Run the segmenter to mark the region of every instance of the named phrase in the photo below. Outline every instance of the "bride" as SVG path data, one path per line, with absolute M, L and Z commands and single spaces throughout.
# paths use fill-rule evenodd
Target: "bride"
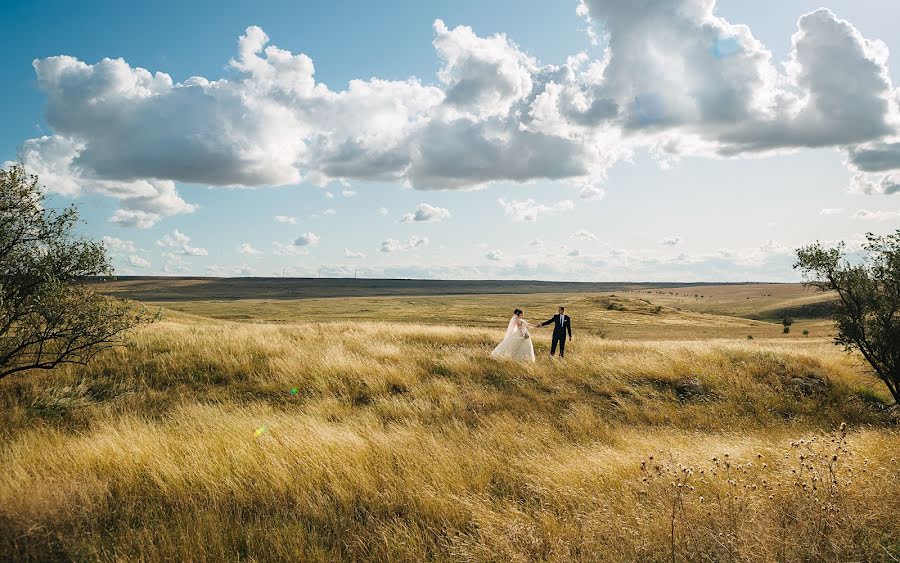
M 501 343 L 492 351 L 491 357 L 496 358 L 508 358 L 532 361 L 536 361 L 533 346 L 528 329 L 531 325 L 524 318 L 524 312 L 520 309 L 516 308 L 508 326 L 505 337 Z

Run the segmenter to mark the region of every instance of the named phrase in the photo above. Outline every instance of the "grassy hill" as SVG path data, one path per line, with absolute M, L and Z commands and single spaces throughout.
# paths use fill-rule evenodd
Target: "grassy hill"
M 831 312 L 831 304 L 836 297 L 831 291 L 824 293 L 800 284 L 712 284 L 701 287 L 637 288 L 626 290 L 632 293 L 637 292 L 654 302 L 699 312 L 735 316 L 753 319 L 778 320 L 785 314 L 797 318 L 827 318 Z
M 574 561 L 800 561 L 885 560 L 900 550 L 898 432 L 883 388 L 856 356 L 843 354 L 824 333 L 782 335 L 774 323 L 696 310 L 650 295 L 616 292 L 155 302 L 166 306 L 162 322 L 139 329 L 128 346 L 106 353 L 90 366 L 13 376 L 0 383 L 0 560 L 35 560 Z M 548 333 L 533 334 L 539 361 L 533 365 L 489 359 L 514 305 L 538 320 L 561 299 L 574 311 L 576 338 L 564 361 L 547 359 Z M 721 295 L 717 307 L 736 307 L 746 295 Z M 764 295 L 754 298 L 765 304 L 794 297 Z

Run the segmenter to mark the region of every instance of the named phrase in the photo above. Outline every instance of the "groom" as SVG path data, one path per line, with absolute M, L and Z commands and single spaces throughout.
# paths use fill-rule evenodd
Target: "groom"
M 570 317 L 564 314 L 565 308 L 561 306 L 557 308 L 559 313 L 539 326 L 545 326 L 553 323 L 554 326 L 550 353 L 551 357 L 556 353 L 557 344 L 559 347 L 559 354 L 560 358 L 564 358 L 564 352 L 566 341 L 566 333 L 568 333 L 570 343 L 572 339 L 572 333 Z

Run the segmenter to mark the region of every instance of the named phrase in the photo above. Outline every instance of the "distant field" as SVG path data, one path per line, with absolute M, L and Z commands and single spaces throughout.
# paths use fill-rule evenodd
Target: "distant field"
M 168 301 L 255 299 L 294 299 L 344 297 L 480 294 L 579 293 L 592 293 L 630 289 L 647 289 L 667 287 L 702 287 L 710 284 L 695 284 L 600 282 L 593 283 L 526 281 L 494 281 L 490 280 L 472 281 L 376 279 L 316 278 L 188 278 L 166 277 L 121 277 L 113 281 L 94 282 L 101 284 L 102 290 L 111 295 L 149 302 Z
M 711 338 L 789 338 L 802 336 L 803 329 L 816 336 L 830 336 L 833 328 L 822 307 L 832 298 L 797 284 L 698 284 L 686 285 L 648 284 L 574 284 L 546 282 L 438 282 L 407 280 L 359 280 L 257 279 L 253 278 L 211 279 L 156 278 L 117 281 L 105 284 L 104 290 L 114 295 L 125 296 L 174 311 L 222 320 L 277 323 L 360 321 L 393 322 L 454 326 L 505 327 L 513 308 L 524 308 L 528 320 L 541 322 L 554 314 L 558 305 L 566 306 L 577 332 L 617 339 L 653 340 Z M 779 321 L 782 312 L 788 312 L 796 318 L 791 334 L 783 335 Z M 220 289 L 225 296 L 208 297 Z M 493 290 L 485 293 L 475 291 L 487 287 Z M 407 288 L 409 294 L 393 295 Z M 806 311 L 809 317 L 795 313 Z
M 834 294 L 821 292 L 813 288 L 806 287 L 801 284 L 730 284 L 692 287 L 644 288 L 628 288 L 629 295 L 637 292 L 644 298 L 672 307 L 679 307 L 698 312 L 736 316 L 754 319 L 779 320 L 785 314 L 795 318 L 824 318 L 830 315 Z
M 593 287 L 498 282 L 487 293 L 468 293 L 476 286 L 451 283 L 454 294 L 333 296 L 336 289 L 307 280 L 280 286 L 266 280 L 122 280 L 108 287 L 162 310 L 162 321 L 136 330 L 127 346 L 102 354 L 89 366 L 13 376 L 0 381 L 0 561 L 622 561 L 893 561 L 900 548 L 899 430 L 885 389 L 860 357 L 834 347 L 828 319 L 798 317 L 790 334 L 783 335 L 777 311 L 828 300 L 791 284 Z M 548 318 L 560 302 L 574 318 L 575 339 L 563 361 L 548 358 L 549 332 L 534 331 L 536 364 L 493 360 L 490 355 L 516 305 L 534 322 Z M 366 290 L 400 292 L 400 280 Z M 414 291 L 450 291 L 440 281 Z M 350 283 L 339 291 L 363 292 Z

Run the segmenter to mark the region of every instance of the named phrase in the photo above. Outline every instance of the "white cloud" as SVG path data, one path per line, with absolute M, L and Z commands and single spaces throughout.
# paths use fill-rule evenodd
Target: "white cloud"
M 581 252 L 577 249 L 571 249 L 567 254 L 567 256 L 572 257 L 577 257 L 581 255 Z
M 336 214 L 336 210 L 332 208 L 324 209 L 321 213 L 321 215 L 326 216 L 331 216 Z
M 445 220 L 451 218 L 451 214 L 449 210 L 440 207 L 436 207 L 426 203 L 422 203 L 416 207 L 415 212 L 405 214 L 399 221 L 404 223 L 417 222 L 440 222 Z
M 345 198 L 349 198 L 353 197 L 358 194 L 356 193 L 358 192 L 348 189 L 344 189 L 341 191 L 341 195 Z
M 381 208 L 376 209 L 376 214 L 380 216 L 385 216 L 389 214 L 389 210 L 388 209 L 384 207 L 379 207 Z
M 293 245 L 300 247 L 309 247 L 316 246 L 319 242 L 320 238 L 315 234 L 311 232 L 306 232 L 301 234 L 293 241 Z
M 256 275 L 257 271 L 256 269 L 246 264 L 242 264 L 234 268 L 234 274 L 237 276 L 246 277 L 250 277 Z
M 251 256 L 252 255 L 260 255 L 264 252 L 253 247 L 251 243 L 244 242 L 237 247 L 237 252 L 243 255 Z
M 581 229 L 572 234 L 570 238 L 576 239 L 580 240 L 591 241 L 597 240 L 597 236 L 593 233 L 585 229 Z
M 257 271 L 254 267 L 244 264 L 232 267 L 224 267 L 220 265 L 210 265 L 205 268 L 206 271 L 213 276 L 218 277 L 227 277 L 231 276 L 244 277 L 248 277 L 256 275 Z
M 464 25 L 452 28 L 435 20 L 433 45 L 439 64 L 436 87 L 431 77 L 402 80 L 352 79 L 345 90 L 333 90 L 316 80 L 313 59 L 272 46 L 262 29 L 251 25 L 240 38 L 226 78 L 212 79 L 196 76 L 177 83 L 165 72 L 153 72 L 110 57 L 91 64 L 65 55 L 34 60 L 38 88 L 47 96 L 46 117 L 53 134 L 24 141 L 19 154 L 51 191 L 71 196 L 94 192 L 120 200 L 112 222 L 146 229 L 169 216 L 197 210 L 177 193 L 175 183 L 251 187 L 358 180 L 401 183 L 420 190 L 470 188 L 497 181 L 565 180 L 580 189 L 580 198 L 599 199 L 608 168 L 645 148 L 666 167 L 685 155 L 741 157 L 811 147 L 836 147 L 848 150 L 848 165 L 861 175 L 851 187 L 864 193 L 890 194 L 900 192 L 899 100 L 887 67 L 888 49 L 882 42 L 865 38 L 853 25 L 822 8 L 799 18 L 787 61 L 782 65 L 748 28 L 716 16 L 715 0 L 583 0 L 577 12 L 589 21 L 589 33 L 601 34 L 606 46 L 600 59 L 577 53 L 558 65 L 541 64 L 502 33 L 483 38 Z M 546 210 L 533 204 L 509 213 L 520 220 L 534 220 Z
M 900 211 L 873 211 L 862 209 L 853 214 L 852 218 L 860 220 L 870 220 L 881 221 L 900 218 Z
M 861 172 L 853 175 L 850 184 L 848 191 L 852 193 L 871 195 L 891 195 L 900 193 L 900 171 L 888 174 L 866 173 Z
M 112 253 L 134 253 L 138 251 L 134 242 L 129 240 L 124 240 L 110 236 L 102 236 L 102 244 Z
M 540 215 L 558 215 L 574 209 L 574 203 L 569 200 L 561 201 L 551 205 L 537 204 L 534 199 L 529 199 L 522 201 L 509 201 L 501 198 L 497 201 L 503 208 L 506 215 L 512 217 L 514 221 L 518 222 L 525 221 L 536 221 Z
M 422 237 L 415 235 L 403 242 L 393 239 L 387 239 L 381 242 L 379 250 L 383 253 L 390 254 L 398 252 L 404 252 L 428 245 L 430 241 L 427 237 Z
M 485 258 L 492 261 L 503 261 L 503 255 L 502 251 L 498 250 L 490 250 L 485 254 Z
M 103 236 L 101 240 L 104 247 L 106 248 L 108 257 L 115 263 L 122 263 L 128 266 L 142 269 L 146 269 L 152 266 L 150 262 L 138 253 L 142 252 L 133 241 L 120 239 L 112 236 Z
M 293 242 L 285 243 L 277 241 L 272 241 L 272 254 L 276 256 L 291 256 L 308 255 L 309 252 L 308 248 L 300 247 L 293 244 Z
M 147 260 L 137 255 L 130 255 L 127 259 L 127 263 L 132 266 L 145 269 L 151 267 L 151 263 Z
M 276 222 L 290 224 L 297 224 L 297 218 L 295 217 L 281 215 L 277 215 L 273 218 Z
M 478 37 L 469 26 L 460 26 L 451 30 L 440 20 L 435 20 L 434 25 L 436 36 L 433 43 L 438 55 L 445 63 L 438 73 L 438 77 L 445 86 L 445 104 L 462 112 L 484 117 L 507 114 L 512 105 L 530 93 L 533 87 L 532 76 L 537 69 L 536 62 L 524 54 L 501 33 L 488 38 Z
M 786 246 L 777 241 L 771 239 L 764 242 L 759 248 L 760 252 L 767 255 L 776 254 L 793 253 L 793 249 Z
M 344 253 L 345 257 L 350 258 L 355 258 L 362 259 L 366 257 L 365 253 L 354 251 L 348 248 L 344 248 Z
M 682 241 L 681 237 L 675 236 L 667 237 L 660 240 L 659 243 L 660 245 L 665 246 L 672 247 L 680 245 L 684 241 Z
M 820 215 L 827 216 L 840 214 L 844 213 L 844 208 L 824 208 L 820 210 Z
M 597 200 L 602 199 L 605 195 L 605 190 L 596 186 L 590 185 L 586 185 L 581 187 L 579 194 L 580 199 L 593 200 Z
M 327 191 L 323 193 L 325 194 L 323 195 L 327 198 L 325 199 L 334 199 L 335 197 L 335 195 L 331 192 Z
M 165 235 L 161 239 L 157 241 L 157 245 L 164 249 L 167 256 L 205 256 L 209 253 L 203 248 L 190 246 L 190 237 L 176 229 L 171 232 Z
M 48 191 L 74 197 L 86 192 L 100 194 L 119 200 L 120 208 L 111 216 L 110 221 L 125 227 L 132 227 L 144 229 L 152 227 L 164 217 L 195 212 L 199 206 L 185 202 L 179 195 L 173 181 L 153 178 L 142 178 L 131 175 L 126 178 L 114 179 L 106 178 L 81 164 L 81 154 L 86 145 L 82 142 L 57 135 L 27 140 L 20 149 L 20 156 L 30 173 L 37 174 Z

